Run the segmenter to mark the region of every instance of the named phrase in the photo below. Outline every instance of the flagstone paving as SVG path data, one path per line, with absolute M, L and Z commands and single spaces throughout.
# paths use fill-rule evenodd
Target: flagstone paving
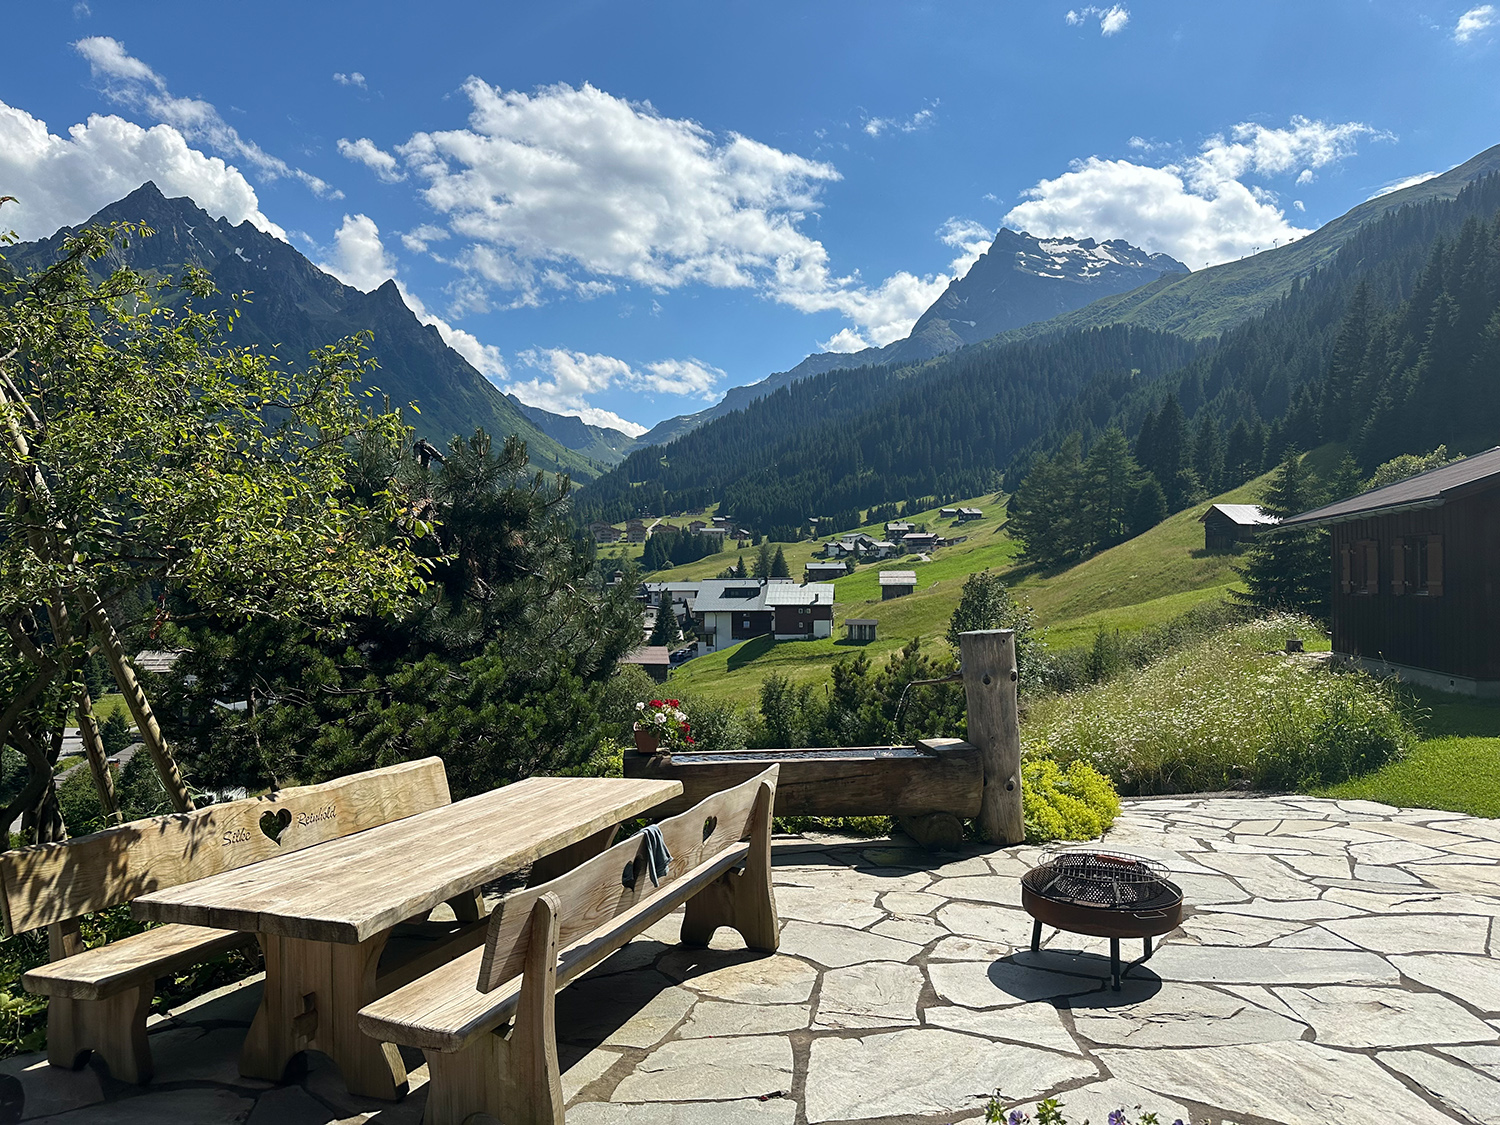
M 988 1096 L 1029 1111 L 1047 1095 L 1064 1101 L 1071 1120 L 1100 1124 L 1115 1107 L 1216 1125 L 1500 1124 L 1500 822 L 1354 801 L 1248 796 L 1127 801 L 1106 845 L 1162 861 L 1187 895 L 1186 921 L 1116 993 L 1108 988 L 1107 942 L 1047 931 L 1041 952 L 1029 952 L 1030 920 L 1020 908 L 1017 877 L 1042 854 L 1036 847 L 929 854 L 896 841 L 777 839 L 776 882 L 784 933 L 777 955 L 752 955 L 726 932 L 707 951 L 680 947 L 670 918 L 559 995 L 557 1020 L 570 1125 L 907 1125 L 981 1121 Z M 36 1055 L 0 1062 L 0 1122 L 348 1125 L 417 1125 L 426 1101 L 420 1055 L 409 1056 L 414 1092 L 396 1106 L 348 1096 L 334 1067 L 316 1055 L 283 1087 L 238 1077 L 235 1058 L 261 987 L 255 980 L 196 1001 L 152 1024 L 157 1081 L 146 1091 L 120 1085 L 94 1064 L 76 1073 L 51 1069 Z

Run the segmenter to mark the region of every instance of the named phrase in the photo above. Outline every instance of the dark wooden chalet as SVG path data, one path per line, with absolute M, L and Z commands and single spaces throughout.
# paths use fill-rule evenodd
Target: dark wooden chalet
M 1450 691 L 1500 696 L 1500 483 L 1499 447 L 1437 469 L 1294 517 L 1282 526 L 1328 526 L 1332 534 L 1332 622 L 1334 651 L 1358 660 L 1373 670 Z
M 1205 549 L 1211 552 L 1231 550 L 1238 544 L 1250 541 L 1267 526 L 1273 525 L 1278 521 L 1253 504 L 1214 504 L 1199 519 L 1204 526 L 1205 540 Z

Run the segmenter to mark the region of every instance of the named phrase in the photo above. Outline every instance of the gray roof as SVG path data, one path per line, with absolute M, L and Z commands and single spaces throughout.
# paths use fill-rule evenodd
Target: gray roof
M 1265 512 L 1256 504 L 1213 504 L 1200 518 L 1199 522 L 1206 521 L 1210 513 L 1217 511 L 1227 517 L 1235 524 L 1241 526 L 1256 526 L 1276 524 L 1279 520 Z
M 632 651 L 619 658 L 619 663 L 626 663 L 655 666 L 671 664 L 669 648 L 665 646 L 643 646 Z
M 796 606 L 820 604 L 833 604 L 835 586 L 825 583 L 809 583 L 802 585 L 786 583 L 767 584 L 763 599 L 765 607 L 780 606 Z
M 846 619 L 845 624 L 849 626 L 860 626 L 877 625 L 878 621 L 875 619 Z
M 890 585 L 916 585 L 916 575 L 914 571 L 898 570 L 879 571 L 879 584 L 883 586 Z
M 845 564 L 836 560 L 834 561 L 812 561 L 805 564 L 804 569 L 811 572 L 820 572 L 837 570 L 842 571 L 846 570 Z
M 1500 476 L 1500 446 L 1390 485 L 1303 513 L 1284 521 L 1282 526 L 1308 526 L 1341 522 L 1406 509 L 1440 506 L 1447 501 L 1494 484 Z

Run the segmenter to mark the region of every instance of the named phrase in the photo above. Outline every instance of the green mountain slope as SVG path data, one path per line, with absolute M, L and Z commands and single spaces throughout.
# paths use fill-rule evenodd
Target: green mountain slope
M 835 636 L 829 640 L 773 642 L 760 638 L 691 661 L 674 671 L 669 682 L 681 695 L 750 703 L 757 699 L 760 683 L 773 671 L 799 682 L 825 682 L 836 660 L 862 650 L 877 662 L 915 637 L 940 645 L 968 574 L 998 568 L 1032 607 L 1050 645 L 1059 650 L 1088 643 L 1100 627 L 1129 633 L 1168 621 L 1200 602 L 1220 599 L 1235 582 L 1236 554 L 1204 552 L 1200 515 L 1213 502 L 1253 502 L 1261 496 L 1270 474 L 1177 514 L 1143 534 L 1058 573 L 1036 576 L 1016 566 L 1017 544 L 1006 534 L 1002 502 L 992 494 L 958 502 L 983 509 L 987 517 L 952 531 L 970 537 L 964 543 L 937 551 L 929 564 L 908 560 L 867 566 L 835 582 Z M 918 580 L 915 594 L 882 602 L 877 577 L 879 569 L 914 569 Z M 736 559 L 733 551 L 688 567 L 674 568 L 651 577 L 666 580 L 712 575 Z M 846 618 L 876 619 L 878 641 L 856 646 L 843 640 Z M 784 549 L 795 575 L 812 553 L 813 544 L 803 543 Z M 933 528 L 940 525 L 936 510 L 913 517 Z
M 1171 274 L 1129 293 L 1104 297 L 1080 309 L 1006 333 L 999 340 L 1027 339 L 1048 332 L 1084 329 L 1119 323 L 1155 329 L 1197 338 L 1215 335 L 1269 308 L 1287 292 L 1294 280 L 1329 262 L 1354 232 L 1403 205 L 1456 197 L 1471 181 L 1500 170 L 1500 148 L 1498 144 L 1442 175 L 1413 186 L 1366 201 L 1301 240 L 1247 258 L 1182 275 Z
M 500 391 L 441 339 L 436 327 L 420 324 L 390 281 L 368 294 L 340 283 L 287 244 L 243 222 L 237 226 L 211 217 L 187 198 L 168 199 L 150 182 L 99 212 L 89 222 L 142 221 L 157 233 L 134 242 L 119 262 L 150 273 L 174 273 L 188 263 L 211 272 L 222 294 L 252 293 L 235 328 L 234 342 L 274 350 L 284 363 L 302 364 L 311 350 L 364 330 L 375 333 L 371 351 L 381 366 L 370 382 L 401 408 L 414 401 L 421 412 L 405 411 L 405 419 L 423 437 L 443 449 L 453 435 L 469 435 L 479 426 L 498 440 L 515 433 L 523 437 L 538 468 L 570 473 L 583 481 L 599 476 L 600 466 L 547 436 Z M 54 260 L 66 229 L 44 240 L 7 249 L 5 257 L 14 271 L 44 266 Z

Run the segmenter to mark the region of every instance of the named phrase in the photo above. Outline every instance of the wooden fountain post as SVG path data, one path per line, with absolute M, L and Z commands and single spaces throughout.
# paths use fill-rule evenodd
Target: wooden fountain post
M 960 651 L 967 705 L 968 741 L 979 749 L 983 768 L 983 792 L 978 822 L 981 833 L 990 842 L 1004 846 L 1024 842 L 1017 692 L 1018 678 L 1014 630 L 986 630 L 960 633 Z

